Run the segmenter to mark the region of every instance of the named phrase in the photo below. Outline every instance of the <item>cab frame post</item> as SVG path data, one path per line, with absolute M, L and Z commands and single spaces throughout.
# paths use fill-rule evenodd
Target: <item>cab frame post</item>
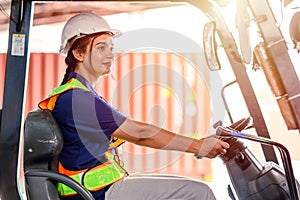
M 19 174 L 18 163 L 20 141 L 21 137 L 20 136 L 22 124 L 26 86 L 29 56 L 28 45 L 29 31 L 32 24 L 32 2 L 28 0 L 11 0 L 11 17 L 9 27 L 9 40 L 6 61 L 6 66 L 4 87 L 3 106 L 0 137 L 0 156 L 1 160 L 0 165 L 0 198 L 4 200 L 9 199 L 20 199 L 20 193 L 18 190 L 18 181 L 17 179 Z M 22 158 L 20 161 L 23 162 Z

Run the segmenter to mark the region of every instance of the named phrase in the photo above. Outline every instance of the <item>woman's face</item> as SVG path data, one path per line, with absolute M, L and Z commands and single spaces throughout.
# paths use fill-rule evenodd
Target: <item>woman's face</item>
M 84 60 L 83 61 L 83 65 L 89 72 L 96 76 L 101 76 L 109 74 L 111 71 L 111 66 L 113 62 L 114 57 L 113 52 L 113 47 L 112 38 L 110 34 L 103 34 L 99 36 L 98 36 L 93 40 L 91 42 L 86 51 L 86 55 Z M 92 44 L 92 49 L 91 47 Z

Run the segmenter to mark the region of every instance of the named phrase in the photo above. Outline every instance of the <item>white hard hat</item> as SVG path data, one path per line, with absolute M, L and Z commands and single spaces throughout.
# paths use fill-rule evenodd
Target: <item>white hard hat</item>
M 92 12 L 84 12 L 74 16 L 67 21 L 63 29 L 61 39 L 61 44 L 60 48 L 59 53 L 63 55 L 66 55 L 68 51 L 71 47 L 74 42 L 79 38 L 83 37 L 90 34 L 105 32 L 110 32 L 114 38 L 121 35 L 121 32 L 118 30 L 111 29 L 107 22 L 100 16 Z

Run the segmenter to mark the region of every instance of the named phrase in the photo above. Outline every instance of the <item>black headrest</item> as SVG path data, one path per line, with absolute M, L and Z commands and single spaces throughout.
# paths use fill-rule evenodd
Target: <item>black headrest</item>
M 38 109 L 30 112 L 28 114 L 25 121 L 24 138 L 24 158 L 25 166 L 34 166 L 43 165 L 48 163 L 52 161 L 55 156 L 58 156 L 62 148 L 63 142 L 63 138 L 60 130 L 55 120 L 50 111 L 46 110 L 42 110 Z

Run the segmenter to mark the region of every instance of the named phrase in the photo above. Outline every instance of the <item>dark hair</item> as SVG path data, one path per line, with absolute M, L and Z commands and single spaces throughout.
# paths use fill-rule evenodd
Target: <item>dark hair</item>
M 92 40 L 92 43 L 96 37 L 97 36 L 100 34 L 98 33 L 99 34 L 94 34 L 88 35 L 84 37 L 80 38 L 76 40 L 75 41 L 69 50 L 65 59 L 65 62 L 67 65 L 66 71 L 62 83 L 61 81 L 61 85 L 65 84 L 68 80 L 70 73 L 74 71 L 76 66 L 77 66 L 78 61 L 74 56 L 72 51 L 78 49 L 84 52 L 85 52 L 87 47 L 91 40 Z M 92 49 L 92 44 L 91 47 L 90 52 Z

